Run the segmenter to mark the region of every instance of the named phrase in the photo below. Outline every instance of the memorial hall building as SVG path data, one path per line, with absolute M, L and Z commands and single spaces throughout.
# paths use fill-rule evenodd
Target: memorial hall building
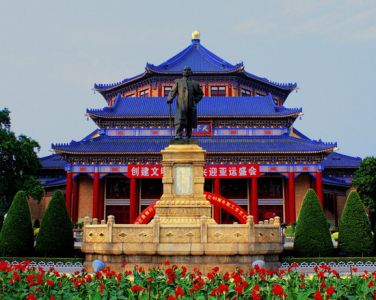
M 337 143 L 312 140 L 295 127 L 295 122 L 302 114 L 302 109 L 288 106 L 288 97 L 297 87 L 297 83 L 280 83 L 249 73 L 242 63 L 234 64 L 228 62 L 204 47 L 197 32 L 193 32 L 190 45 L 161 64 L 147 64 L 142 73 L 115 83 L 94 85 L 95 91 L 101 94 L 106 103 L 104 109 L 87 109 L 87 115 L 99 127 L 93 133 L 84 133 L 81 140 L 51 145 L 55 154 L 42 158 L 41 180 L 46 190 L 47 199 L 55 189 L 65 190 L 68 210 L 74 222 L 86 216 L 101 219 L 113 214 L 117 223 L 133 223 L 152 205 L 161 197 L 163 171 L 160 151 L 169 145 L 173 129 L 170 124 L 170 114 L 175 115 L 175 99 L 170 111 L 166 99 L 176 79 L 181 78 L 184 67 L 189 65 L 193 72 L 193 79 L 199 82 L 204 93 L 202 100 L 197 104 L 198 128 L 194 130 L 193 137 L 206 152 L 205 181 L 205 191 L 227 200 L 220 205 L 213 205 L 213 217 L 219 223 L 232 223 L 238 221 L 230 209 L 223 209 L 231 203 L 232 210 L 242 208 L 258 222 L 278 215 L 286 224 L 295 223 L 308 187 L 315 189 L 326 216 L 333 226 L 337 225 L 348 192 L 351 187 L 352 174 L 359 167 L 361 159 L 336 152 Z

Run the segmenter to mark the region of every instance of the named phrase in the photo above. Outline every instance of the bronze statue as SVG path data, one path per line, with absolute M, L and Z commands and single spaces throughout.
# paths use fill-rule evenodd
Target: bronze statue
M 191 79 L 192 71 L 190 67 L 185 67 L 183 73 L 183 77 L 176 80 L 168 96 L 167 101 L 168 105 L 172 103 L 174 98 L 177 96 L 177 101 L 175 117 L 174 121 L 175 131 L 175 139 L 181 139 L 185 128 L 186 138 L 190 140 L 192 133 L 192 128 L 197 128 L 197 115 L 196 104 L 203 98 L 203 93 L 198 82 Z

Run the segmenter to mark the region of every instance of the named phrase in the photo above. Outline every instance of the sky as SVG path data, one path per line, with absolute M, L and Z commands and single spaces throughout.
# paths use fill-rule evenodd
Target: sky
M 301 0 L 267 1 L 195 1 L 105 1 L 1 0 L 0 5 L 0 108 L 6 107 L 11 111 L 12 129 L 18 134 L 24 134 L 38 141 L 41 146 L 39 156 L 51 155 L 51 143 L 63 143 L 81 139 L 96 128 L 95 124 L 85 116 L 86 108 L 103 108 L 106 104 L 102 96 L 92 90 L 94 83 L 112 83 L 142 73 L 147 62 L 157 64 L 166 60 L 190 44 L 192 31 L 199 30 L 201 34 L 201 43 L 210 50 L 231 63 L 243 62 L 247 71 L 277 82 L 298 82 L 299 89 L 291 94 L 285 103 L 285 107 L 302 107 L 304 115 L 294 126 L 311 138 L 331 142 L 337 142 L 340 153 L 358 157 L 376 156 L 376 125 L 375 121 L 376 101 L 375 89 L 376 81 L 376 0 L 323 0 L 307 1 Z

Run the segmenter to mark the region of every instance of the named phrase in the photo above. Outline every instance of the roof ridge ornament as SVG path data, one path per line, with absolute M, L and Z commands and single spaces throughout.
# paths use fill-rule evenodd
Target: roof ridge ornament
M 200 42 L 200 32 L 197 30 L 195 30 L 193 31 L 191 37 L 192 35 L 192 42 Z

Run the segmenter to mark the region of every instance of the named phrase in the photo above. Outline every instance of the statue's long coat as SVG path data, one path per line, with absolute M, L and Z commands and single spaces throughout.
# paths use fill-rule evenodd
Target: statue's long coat
M 197 115 L 196 104 L 203 98 L 203 93 L 200 87 L 198 82 L 190 79 L 182 78 L 175 81 L 171 91 L 170 92 L 167 99 L 167 102 L 172 102 L 175 97 L 177 96 L 176 114 L 175 115 L 174 125 L 187 125 L 191 120 L 192 128 L 197 128 Z

